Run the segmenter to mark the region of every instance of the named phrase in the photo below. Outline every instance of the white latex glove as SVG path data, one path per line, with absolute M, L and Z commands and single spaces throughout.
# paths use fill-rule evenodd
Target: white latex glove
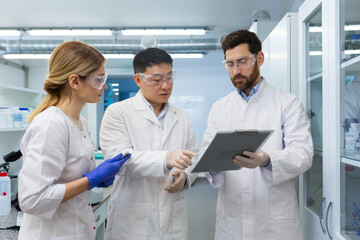
M 166 165 L 168 169 L 172 169 L 174 167 L 184 170 L 189 166 L 193 165 L 192 164 L 191 158 L 196 156 L 196 153 L 193 152 L 188 150 L 182 149 L 176 149 L 178 150 L 170 151 L 169 151 L 166 157 Z
M 256 153 L 247 151 L 244 151 L 243 154 L 245 157 L 244 156 L 236 155 L 233 160 L 233 163 L 239 166 L 249 168 L 255 168 L 259 166 L 261 166 L 262 167 L 268 165 L 270 161 L 269 155 L 265 152 L 261 150 L 260 151 Z
M 174 176 L 174 180 L 173 184 L 169 185 L 163 189 L 167 191 L 170 193 L 174 193 L 179 192 L 184 188 L 184 186 L 186 180 L 186 176 L 184 172 L 178 169 L 175 169 L 172 174 L 173 178 Z

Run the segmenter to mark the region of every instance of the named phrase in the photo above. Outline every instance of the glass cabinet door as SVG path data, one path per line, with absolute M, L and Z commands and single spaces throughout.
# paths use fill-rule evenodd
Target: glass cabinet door
M 360 239 L 360 134 L 360 41 L 360 13 L 359 15 L 360 4 L 360 0 L 340 0 L 340 44 L 341 56 L 340 77 L 340 120 L 341 132 L 340 136 L 341 158 L 341 185 L 340 214 L 341 234 L 347 239 Z
M 319 214 L 319 210 L 321 206 L 323 195 L 323 178 L 322 171 L 323 173 L 322 147 L 323 145 L 322 138 L 322 69 L 322 10 L 320 6 L 308 19 L 306 33 L 307 31 L 307 43 L 306 50 L 307 54 L 306 59 L 306 76 L 307 80 L 306 87 L 306 108 L 311 124 L 311 130 L 315 152 L 311 169 L 306 174 L 306 206 L 316 214 Z

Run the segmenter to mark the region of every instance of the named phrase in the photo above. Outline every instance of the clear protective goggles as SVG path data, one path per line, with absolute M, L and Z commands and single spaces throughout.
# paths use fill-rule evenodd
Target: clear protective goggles
M 137 73 L 137 75 L 139 75 L 144 82 L 150 86 L 154 87 L 158 87 L 162 85 L 165 80 L 167 84 L 173 84 L 173 82 L 175 77 L 175 73 L 176 72 L 172 71 L 165 74 L 156 74 L 148 75 L 141 73 Z
M 257 54 L 251 54 L 251 55 L 235 59 L 231 60 L 226 60 L 222 61 L 222 63 L 225 69 L 230 72 L 231 70 L 232 72 L 235 68 L 236 67 L 241 70 L 243 70 L 251 68 L 254 64 L 256 60 Z
M 85 82 L 91 86 L 99 90 L 101 90 L 105 84 L 108 76 L 109 75 L 106 74 L 102 75 L 90 75 L 85 77 Z

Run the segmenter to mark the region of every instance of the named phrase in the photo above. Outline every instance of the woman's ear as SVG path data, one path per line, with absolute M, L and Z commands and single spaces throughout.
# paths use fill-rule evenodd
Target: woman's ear
M 68 80 L 69 84 L 72 89 L 78 90 L 80 86 L 80 77 L 76 74 L 71 74 L 68 78 Z

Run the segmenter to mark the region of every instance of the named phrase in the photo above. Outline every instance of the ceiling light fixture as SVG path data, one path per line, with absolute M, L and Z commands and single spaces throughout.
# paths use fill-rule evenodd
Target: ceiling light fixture
M 111 36 L 112 34 L 112 30 L 108 29 L 32 29 L 27 31 L 30 36 Z
M 345 31 L 360 31 L 360 25 L 345 25 L 344 28 Z M 322 32 L 322 27 L 320 26 L 311 26 L 313 27 L 309 27 L 309 32 Z
M 51 54 L 5 54 L 3 55 L 5 59 L 50 59 Z
M 110 59 L 132 59 L 134 58 L 134 54 L 103 54 L 105 58 Z
M 170 56 L 173 58 L 203 58 L 204 56 L 204 54 L 202 53 L 170 53 Z
M 360 49 L 357 49 L 353 50 L 346 50 L 345 49 L 344 54 L 360 54 Z M 322 55 L 322 51 L 310 51 L 309 54 L 311 56 L 320 56 Z
M 0 36 L 4 36 L 5 38 L 5 36 L 12 37 L 12 36 L 17 37 L 21 35 L 21 32 L 18 30 L 12 30 L 0 29 Z
M 345 25 L 344 30 L 347 31 L 360 31 L 360 25 Z
M 151 28 L 147 29 L 127 29 L 121 30 L 122 34 L 125 35 L 203 35 L 208 31 L 204 28 L 191 28 L 181 29 L 173 28 L 165 29 L 157 28 L 159 29 L 154 28 Z

